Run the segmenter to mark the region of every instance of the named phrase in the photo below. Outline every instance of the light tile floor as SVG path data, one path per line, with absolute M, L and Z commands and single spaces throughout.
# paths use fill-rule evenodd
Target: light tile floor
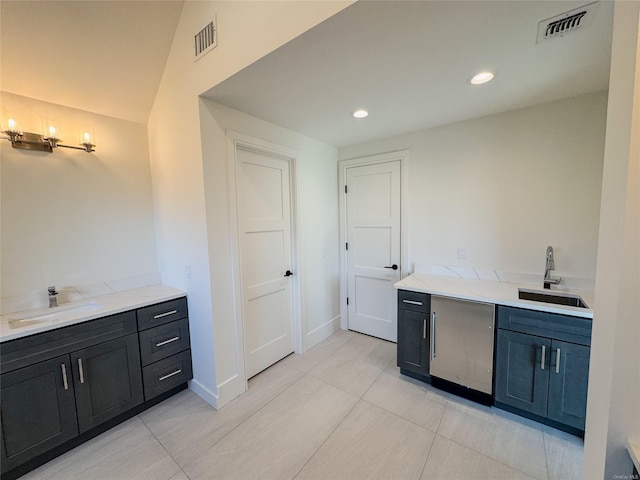
M 428 385 L 401 375 L 395 364 L 395 344 L 347 331 L 339 331 L 304 355 L 291 355 L 250 380 L 248 391 L 217 412 L 188 389 L 26 475 L 23 479 L 96 480 L 297 479 L 479 479 L 522 479 L 567 480 L 580 478 L 583 452 L 581 439 L 494 408 L 483 406 L 440 391 Z

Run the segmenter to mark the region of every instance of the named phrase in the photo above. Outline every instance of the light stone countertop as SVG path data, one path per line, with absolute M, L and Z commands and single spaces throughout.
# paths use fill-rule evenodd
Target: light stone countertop
M 178 289 L 162 285 L 153 285 L 114 293 L 61 304 L 57 307 L 32 310 L 10 313 L 0 316 L 0 342 L 3 342 L 95 319 L 186 296 L 186 292 Z
M 413 273 L 395 284 L 394 288 L 466 300 L 482 302 L 546 312 L 593 319 L 593 311 L 594 301 L 593 292 L 556 290 L 544 290 L 542 286 L 486 280 L 463 278 L 423 273 Z M 548 293 L 571 294 L 579 295 L 590 308 L 582 308 L 518 299 L 518 288 L 540 291 Z

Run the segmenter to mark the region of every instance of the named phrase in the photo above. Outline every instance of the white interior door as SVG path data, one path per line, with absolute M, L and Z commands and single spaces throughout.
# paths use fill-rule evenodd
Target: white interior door
M 237 180 L 238 212 L 243 314 L 245 343 L 245 363 L 247 379 L 251 377 L 293 352 L 293 304 L 291 272 L 292 262 L 290 172 L 289 161 L 262 153 L 244 150 L 239 145 L 236 150 L 237 166 L 236 170 Z
M 347 168 L 346 177 L 347 192 L 346 196 L 347 214 L 347 257 L 348 323 L 349 329 L 392 341 L 397 341 L 397 300 L 393 284 L 401 279 L 400 222 L 400 201 L 401 197 L 400 160 Z

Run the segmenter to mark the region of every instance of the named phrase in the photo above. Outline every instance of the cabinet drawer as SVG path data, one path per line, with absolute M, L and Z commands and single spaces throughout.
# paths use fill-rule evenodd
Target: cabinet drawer
M 188 317 L 180 320 L 165 324 L 140 332 L 140 348 L 142 365 L 145 366 L 157 361 L 175 354 L 189 348 L 190 345 Z
M 145 400 L 149 400 L 154 397 L 164 392 L 182 384 L 192 378 L 191 354 L 190 349 L 147 366 L 143 368 L 143 379 Z
M 590 346 L 592 321 L 584 318 L 518 308 L 498 306 L 498 328 L 554 339 Z
M 187 302 L 186 298 L 181 298 L 142 308 L 137 310 L 137 315 L 138 329 L 142 331 L 151 328 L 183 318 L 188 317 L 187 306 Z
M 3 343 L 0 355 L 0 367 L 3 373 L 10 371 L 65 354 L 131 334 L 136 332 L 136 323 L 135 310 L 84 322 L 74 325 L 33 335 Z
M 426 313 L 430 312 L 430 296 L 424 293 L 401 290 L 398 290 L 398 308 L 400 309 L 409 310 Z

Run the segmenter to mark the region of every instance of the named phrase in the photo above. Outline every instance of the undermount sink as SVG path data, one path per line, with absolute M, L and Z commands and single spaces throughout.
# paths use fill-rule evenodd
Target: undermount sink
M 518 289 L 518 298 L 522 300 L 527 300 L 562 305 L 583 308 L 589 308 L 582 298 L 577 295 L 554 291 L 555 292 L 549 292 L 524 289 Z
M 45 310 L 40 310 L 14 315 L 7 320 L 11 329 L 19 328 L 44 322 L 60 320 L 68 316 L 72 316 L 97 310 L 103 306 L 94 301 L 87 303 L 64 306 L 60 306 Z

